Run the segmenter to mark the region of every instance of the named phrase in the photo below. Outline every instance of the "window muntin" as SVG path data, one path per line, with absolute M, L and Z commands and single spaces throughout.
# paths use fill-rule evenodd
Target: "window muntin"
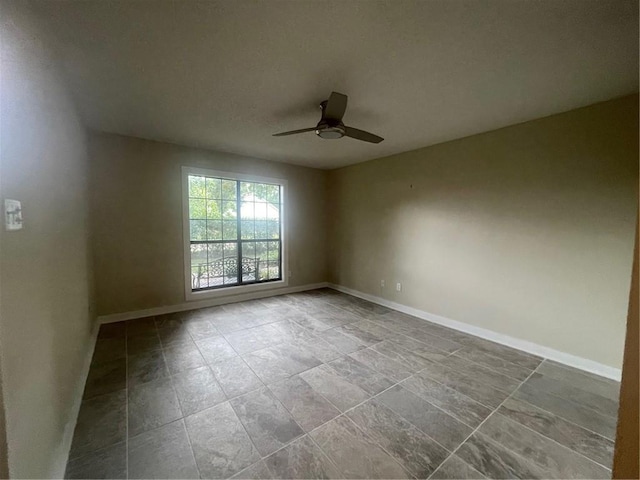
M 187 177 L 189 256 L 192 292 L 215 289 L 223 287 L 263 283 L 282 280 L 283 275 L 282 254 L 282 184 L 220 177 L 197 173 L 189 173 Z

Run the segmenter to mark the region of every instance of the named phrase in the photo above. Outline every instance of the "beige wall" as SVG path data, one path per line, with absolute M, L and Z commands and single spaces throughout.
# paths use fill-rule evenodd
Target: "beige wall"
M 183 241 L 181 165 L 286 179 L 289 183 L 286 203 L 290 277 L 289 287 L 327 281 L 328 276 L 326 258 L 327 212 L 325 207 L 326 181 L 327 175 L 325 171 L 266 161 L 123 136 L 96 133 L 90 136 L 90 146 L 94 251 L 98 314 L 103 315 L 185 303 Z
M 90 308 L 90 274 L 88 248 L 86 154 L 84 131 L 46 51 L 47 42 L 31 24 L 26 2 L 2 1 L 0 15 L 2 77 L 0 107 L 2 141 L 0 145 L 1 197 L 21 200 L 24 216 L 24 230 L 9 233 L 0 228 L 0 351 L 11 477 L 44 478 L 62 474 L 74 423 L 73 408 L 83 378 L 81 372 L 91 347 L 91 334 L 94 323 Z
M 638 183 L 638 96 L 632 96 L 494 131 L 333 171 L 330 176 L 332 206 L 331 262 L 332 282 L 435 314 L 519 338 L 619 368 L 621 364 L 632 259 Z M 402 282 L 402 292 L 395 292 L 395 282 Z M 380 279 L 386 280 L 386 288 L 380 288 Z

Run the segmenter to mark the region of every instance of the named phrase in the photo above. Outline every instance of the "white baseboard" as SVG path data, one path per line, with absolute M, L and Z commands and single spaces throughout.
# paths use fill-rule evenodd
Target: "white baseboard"
M 96 322 L 93 327 L 90 338 L 90 346 L 87 350 L 82 370 L 75 387 L 74 392 L 73 402 L 68 423 L 66 424 L 62 441 L 59 448 L 59 452 L 57 460 L 53 466 L 53 473 L 51 478 L 66 478 L 64 476 L 68 460 L 79 413 L 86 383 L 92 360 L 99 330 L 99 324 Z
M 237 294 L 228 296 L 197 301 L 193 301 L 177 304 L 134 311 L 99 316 L 97 321 L 101 324 L 110 323 L 172 313 L 232 303 L 249 300 L 257 299 L 315 289 L 328 287 L 329 285 L 326 281 L 321 283 L 309 284 L 298 286 L 278 288 L 268 290 Z
M 398 303 L 335 284 L 328 284 L 329 288 L 408 314 L 443 326 L 467 333 L 538 356 L 569 366 L 615 380 L 620 381 L 621 377 L 621 369 L 602 364 L 598 362 L 580 357 L 531 342 L 513 337 L 490 330 L 430 313 Z

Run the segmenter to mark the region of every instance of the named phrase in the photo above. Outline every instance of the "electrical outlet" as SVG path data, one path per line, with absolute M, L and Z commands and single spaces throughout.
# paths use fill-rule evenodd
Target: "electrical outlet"
M 385 286 L 385 281 L 383 278 L 380 283 L 380 285 L 383 289 Z
M 396 284 L 396 291 L 401 292 L 402 288 L 401 283 L 399 282 L 397 283 Z

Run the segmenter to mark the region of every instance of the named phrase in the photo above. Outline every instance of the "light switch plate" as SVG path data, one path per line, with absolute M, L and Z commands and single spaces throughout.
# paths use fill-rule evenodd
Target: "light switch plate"
M 5 226 L 6 230 L 11 231 L 18 230 L 22 229 L 23 225 L 21 202 L 17 200 L 9 199 L 5 199 L 4 203 L 5 215 Z

